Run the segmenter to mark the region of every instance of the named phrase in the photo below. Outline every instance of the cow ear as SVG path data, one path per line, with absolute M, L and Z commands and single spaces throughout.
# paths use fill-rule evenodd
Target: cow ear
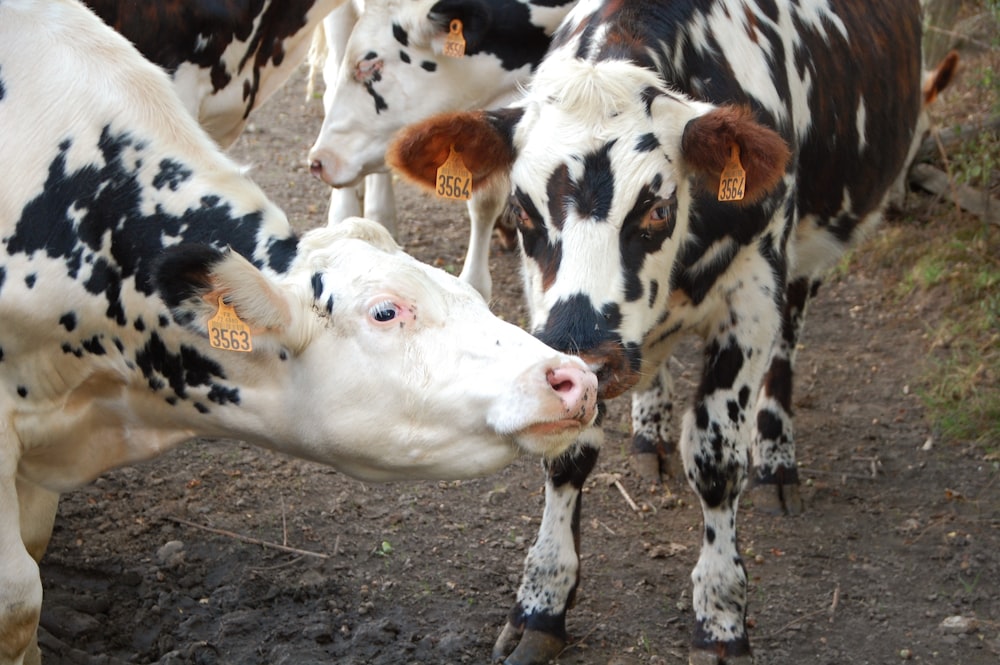
M 492 9 L 487 3 L 480 0 L 439 0 L 431 8 L 426 17 L 439 28 L 435 41 L 443 42 L 443 38 L 449 34 L 451 21 L 456 18 L 462 22 L 462 34 L 466 44 L 465 54 L 472 54 L 477 52 L 492 24 L 493 20 Z
M 387 163 L 395 170 L 418 185 L 432 190 L 436 187 L 437 170 L 448 158 L 453 148 L 471 174 L 474 192 L 496 177 L 507 177 L 514 160 L 514 152 L 512 140 L 513 129 L 522 114 L 521 109 L 505 109 L 493 112 L 478 111 L 440 114 L 406 127 L 397 133 L 386 154 Z
M 181 244 L 167 250 L 156 269 L 155 286 L 161 297 L 170 309 L 176 322 L 204 335 L 207 323 L 218 311 L 220 298 L 224 298 L 234 309 L 238 317 L 255 333 L 270 332 L 283 332 L 291 324 L 291 311 L 288 296 L 245 258 L 231 250 L 222 251 L 208 246 L 195 244 Z
M 935 68 L 925 74 L 922 92 L 924 106 L 931 104 L 944 89 L 949 85 L 957 70 L 960 56 L 957 51 L 951 50 Z
M 756 122 L 750 108 L 734 106 L 724 106 L 715 108 L 688 121 L 683 130 L 681 146 L 684 163 L 699 176 L 698 181 L 708 192 L 718 192 L 722 172 L 732 158 L 734 147 L 738 148 L 738 156 L 746 175 L 744 197 L 740 203 L 746 205 L 755 203 L 773 189 L 783 177 L 790 154 L 787 144 L 777 132 Z

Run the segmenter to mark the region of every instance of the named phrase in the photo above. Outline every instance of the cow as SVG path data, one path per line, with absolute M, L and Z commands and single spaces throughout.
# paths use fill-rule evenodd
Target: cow
M 0 665 L 39 663 L 36 634 L 42 598 L 38 564 L 52 531 L 58 496 L 117 466 L 134 463 L 198 437 L 235 439 L 327 464 L 351 476 L 374 481 L 459 478 L 486 475 L 524 452 L 552 457 L 563 451 L 596 417 L 597 379 L 579 359 L 554 351 L 525 331 L 494 316 L 472 287 L 403 253 L 383 228 L 372 221 L 357 219 L 295 235 L 285 215 L 213 142 L 184 109 L 166 74 L 76 0 L 0 0 L 0 161 L 5 169 L 0 194 Z
M 334 11 L 324 22 L 329 54 L 323 67 L 325 119 L 309 155 L 310 171 L 332 187 L 329 221 L 365 212 L 395 231 L 395 211 L 391 180 L 383 157 L 393 134 L 404 126 L 443 111 L 498 107 L 512 100 L 549 47 L 550 37 L 576 0 L 366 0 L 361 12 L 357 0 Z M 471 223 L 469 246 L 460 276 L 490 299 L 491 285 L 488 263 L 491 230 L 506 204 L 506 192 L 479 192 L 467 203 Z M 461 58 L 444 54 L 444 44 L 455 20 L 460 21 L 465 45 Z M 353 187 L 363 181 L 363 204 Z
M 391 147 L 387 161 L 407 177 L 429 188 L 451 150 L 459 154 L 476 187 L 506 190 L 517 213 L 526 297 L 535 334 L 554 347 L 581 355 L 598 373 L 601 399 L 611 399 L 634 386 L 667 405 L 672 384 L 666 361 L 680 338 L 692 334 L 702 338 L 703 367 L 693 403 L 682 418 L 679 447 L 687 481 L 699 498 L 703 513 L 702 549 L 692 573 L 694 628 L 689 657 L 692 664 L 753 662 L 746 623 L 747 578 L 737 543 L 737 506 L 746 483 L 782 512 L 801 511 L 791 420 L 793 360 L 805 310 L 830 266 L 860 237 L 877 225 L 893 182 L 904 167 L 922 109 L 921 12 L 917 0 L 581 0 L 559 29 L 521 100 L 498 110 L 442 114 L 401 131 Z M 493 653 L 510 664 L 541 663 L 558 654 L 566 639 L 566 615 L 579 583 L 580 488 L 596 463 L 602 435 L 596 429 L 585 432 L 568 454 L 547 463 L 546 503 L 538 538 L 529 551 L 516 601 Z
M 133 0 L 82 0 L 103 20 L 130 40 L 147 59 L 161 66 L 172 76 L 176 89 L 186 108 L 221 147 L 228 148 L 240 136 L 248 121 L 249 115 L 279 89 L 305 60 L 314 33 L 325 17 L 346 0 L 228 0 L 224 2 L 204 2 L 197 0 L 154 0 L 138 3 Z

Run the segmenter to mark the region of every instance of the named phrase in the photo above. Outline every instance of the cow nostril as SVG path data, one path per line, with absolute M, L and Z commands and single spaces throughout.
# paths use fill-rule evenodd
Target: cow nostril
M 323 166 L 321 160 L 317 159 L 313 159 L 310 163 L 309 169 L 311 174 L 317 177 L 321 177 Z
M 549 370 L 547 373 L 547 379 L 549 384 L 556 392 L 563 393 L 571 392 L 575 388 L 576 384 L 574 380 L 564 372 L 558 372 L 555 370 Z

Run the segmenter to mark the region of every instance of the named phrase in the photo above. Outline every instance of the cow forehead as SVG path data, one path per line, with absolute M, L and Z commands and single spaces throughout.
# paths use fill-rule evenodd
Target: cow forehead
M 363 306 L 375 296 L 398 297 L 420 306 L 424 323 L 443 321 L 456 303 L 485 306 L 480 295 L 469 285 L 454 279 L 443 271 L 418 261 L 390 241 L 361 235 L 346 237 L 335 226 L 310 230 L 300 239 L 297 256 L 289 272 L 289 281 L 300 286 L 308 285 L 315 299 L 324 304 L 332 295 L 336 306 L 355 308 Z M 317 275 L 321 276 L 322 288 L 316 283 Z M 346 295 L 347 302 L 340 301 Z
M 569 182 L 576 188 L 606 187 L 611 189 L 606 195 L 614 199 L 613 209 L 606 221 L 616 224 L 636 203 L 636 198 L 642 191 L 667 198 L 673 194 L 680 177 L 678 147 L 683 121 L 699 112 L 695 108 L 659 87 L 659 79 L 652 72 L 620 61 L 595 63 L 569 61 L 540 73 L 543 80 L 535 79 L 534 96 L 529 95 L 524 102 L 525 112 L 513 133 L 517 158 L 510 172 L 513 188 L 546 205 Z M 651 112 L 654 97 L 669 99 L 669 108 L 662 104 L 655 124 Z M 663 115 L 677 115 L 680 120 L 676 129 L 664 122 Z

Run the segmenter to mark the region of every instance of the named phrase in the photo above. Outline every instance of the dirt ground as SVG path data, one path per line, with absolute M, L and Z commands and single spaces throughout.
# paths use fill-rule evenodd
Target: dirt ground
M 365 484 L 323 467 L 227 441 L 189 443 L 147 464 L 118 470 L 63 498 L 50 548 L 42 563 L 45 594 L 41 638 L 46 665 L 124 663 L 269 665 L 356 664 L 403 665 L 485 663 L 517 589 L 522 562 L 541 519 L 543 478 L 537 460 L 523 459 L 494 476 L 466 482 Z M 796 402 L 799 451 L 807 511 L 800 518 L 770 518 L 746 509 L 740 513 L 741 545 L 749 571 L 751 637 L 759 664 L 881 664 L 907 661 L 961 665 L 1000 663 L 1000 490 L 998 461 L 979 446 L 941 440 L 926 421 L 914 385 L 929 347 L 926 322 L 935 316 L 935 298 L 889 298 L 898 274 L 861 260 L 858 268 L 829 281 L 812 307 L 800 350 Z M 582 586 L 568 625 L 572 641 L 558 662 L 617 665 L 684 663 L 692 620 L 689 574 L 697 556 L 701 521 L 693 493 L 679 482 L 653 495 L 631 473 L 628 458 L 628 398 L 611 404 L 608 443 L 584 497 Z M 322 118 L 320 101 L 303 102 L 303 82 L 295 80 L 262 109 L 232 152 L 301 228 L 325 223 L 327 193 L 303 165 Z M 412 254 L 457 273 L 466 245 L 465 208 L 399 186 L 400 241 Z M 495 310 L 510 321 L 524 322 L 517 257 L 493 251 Z M 909 223 L 944 224 L 929 196 L 910 196 Z M 693 343 L 674 361 L 679 389 L 689 392 L 698 369 Z M 614 479 L 643 510 L 632 511 Z

